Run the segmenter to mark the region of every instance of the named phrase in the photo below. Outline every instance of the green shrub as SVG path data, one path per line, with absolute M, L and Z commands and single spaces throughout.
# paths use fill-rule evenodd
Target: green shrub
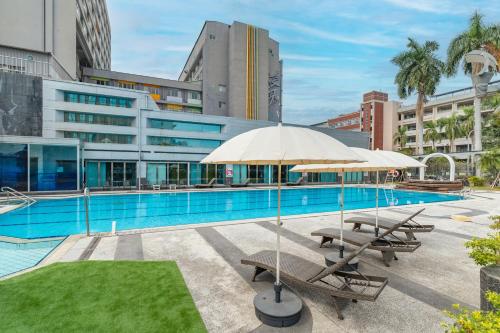
M 483 266 L 494 264 L 500 265 L 500 215 L 489 217 L 494 223 L 489 227 L 495 231 L 489 234 L 487 238 L 474 238 L 470 241 L 466 242 L 464 245 L 472 251 L 468 254 L 478 265 Z
M 485 181 L 484 178 L 478 177 L 476 176 L 472 176 L 468 178 L 469 181 L 472 186 L 483 186 L 485 185 Z
M 452 323 L 440 323 L 447 333 L 471 333 L 475 332 L 494 333 L 500 332 L 500 306 L 500 294 L 490 291 L 486 291 L 486 298 L 496 310 L 488 311 L 484 311 L 476 310 L 472 311 L 466 308 L 461 307 L 457 304 L 453 305 L 455 312 L 447 311 L 443 312 L 455 322 Z

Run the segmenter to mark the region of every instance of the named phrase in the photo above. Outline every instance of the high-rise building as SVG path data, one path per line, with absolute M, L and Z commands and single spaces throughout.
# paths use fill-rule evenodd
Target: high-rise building
M 269 37 L 269 31 L 236 21 L 231 25 L 207 20 L 204 25 L 179 77 L 179 81 L 202 81 L 203 104 L 208 114 L 234 117 L 251 120 L 266 120 L 277 121 L 281 119 L 280 113 L 281 101 L 281 65 L 279 57 L 279 46 L 278 42 Z
M 111 56 L 111 36 L 109 20 L 105 0 L 86 1 L 82 0 L 18 0 L 14 1 L 3 1 L 1 5 L 0 18 L 0 70 L 4 70 L 26 74 L 58 79 L 77 80 L 80 75 L 80 67 L 84 65 L 96 68 L 109 69 Z

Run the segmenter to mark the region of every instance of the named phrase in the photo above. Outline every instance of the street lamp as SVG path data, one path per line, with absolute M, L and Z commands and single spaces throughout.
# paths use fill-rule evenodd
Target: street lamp
M 473 50 L 465 55 L 465 62 L 471 65 L 472 69 L 471 73 L 471 77 L 473 84 L 475 93 L 474 100 L 474 151 L 478 152 L 482 151 L 481 118 L 481 99 L 486 96 L 488 89 L 488 85 L 497 70 L 497 62 L 494 56 L 483 49 L 478 50 Z M 476 168 L 476 175 L 479 175 L 479 168 Z

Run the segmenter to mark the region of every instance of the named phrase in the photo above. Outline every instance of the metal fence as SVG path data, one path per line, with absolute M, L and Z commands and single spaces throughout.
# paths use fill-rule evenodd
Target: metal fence
M 46 62 L 35 60 L 9 56 L 0 54 L 0 71 L 13 72 L 29 75 L 51 78 L 51 72 L 50 63 Z

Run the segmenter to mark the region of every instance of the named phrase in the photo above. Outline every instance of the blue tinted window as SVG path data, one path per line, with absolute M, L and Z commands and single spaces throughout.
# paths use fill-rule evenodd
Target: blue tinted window
M 125 144 L 133 144 L 133 136 L 129 135 L 102 133 L 77 132 L 76 132 L 64 131 L 64 138 L 74 138 L 79 139 L 83 142 L 98 143 L 104 143 Z
M 184 138 L 166 137 L 148 136 L 148 145 L 173 146 L 195 147 L 200 148 L 214 148 L 218 147 L 222 142 L 219 140 L 200 139 Z
M 220 133 L 221 131 L 222 125 L 216 124 L 212 124 L 191 122 L 187 122 L 170 120 L 152 119 L 148 119 L 150 128 L 155 128 L 173 130 L 183 131 L 204 132 L 209 132 Z
M 106 96 L 99 96 L 95 95 L 78 93 L 70 92 L 64 92 L 64 101 L 74 103 L 90 104 L 94 104 L 110 106 L 115 106 L 128 108 L 132 108 L 132 100 L 127 98 L 122 98 Z

